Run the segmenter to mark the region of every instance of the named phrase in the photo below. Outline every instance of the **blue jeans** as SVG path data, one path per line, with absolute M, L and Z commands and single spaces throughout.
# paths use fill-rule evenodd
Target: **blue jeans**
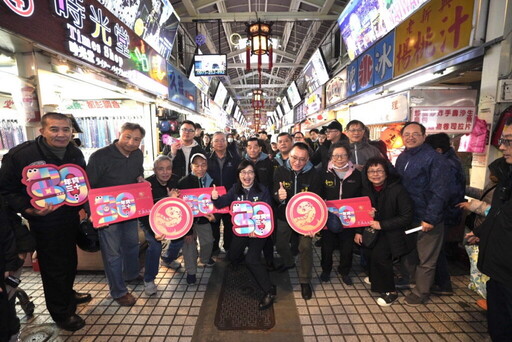
M 178 258 L 179 253 L 183 246 L 184 242 L 184 238 L 181 238 L 176 240 L 170 241 L 167 247 L 164 251 L 161 257 L 162 260 L 168 263 L 170 263 Z
M 156 240 L 154 235 L 149 227 L 147 227 L 141 222 L 139 222 L 145 234 L 146 241 L 148 242 L 148 247 L 146 251 L 145 260 L 145 264 L 144 281 L 149 282 L 154 281 L 159 270 L 159 260 L 162 250 L 162 245 L 161 241 Z
M 128 291 L 124 280 L 133 280 L 138 276 L 139 270 L 139 258 L 138 222 L 136 219 L 113 224 L 107 227 L 99 229 L 99 235 L 101 251 L 103 261 L 111 296 L 115 299 L 124 296 Z

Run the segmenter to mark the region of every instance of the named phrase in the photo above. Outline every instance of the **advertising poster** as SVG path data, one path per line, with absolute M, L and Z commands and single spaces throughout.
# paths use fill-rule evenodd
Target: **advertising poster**
M 205 188 L 185 189 L 180 190 L 180 196 L 190 207 L 192 211 L 194 217 L 200 217 L 209 214 L 226 213 L 230 212 L 228 207 L 220 209 L 215 208 L 211 199 L 211 193 L 214 188 L 212 187 Z M 218 192 L 219 196 L 226 194 L 226 190 L 224 186 L 219 186 L 215 188 Z
M 51 164 L 44 164 L 42 165 L 30 165 L 25 167 L 22 172 L 22 183 L 26 185 L 27 194 L 31 197 L 31 205 L 37 209 L 44 209 L 47 203 L 57 208 L 63 205 L 79 206 L 88 201 L 89 185 L 86 173 L 80 166 L 72 164 L 66 164 L 59 166 Z
M 184 236 L 188 233 L 192 226 L 194 217 L 192 213 L 192 209 L 190 207 L 184 200 L 177 198 L 168 198 L 170 197 L 159 200 L 151 210 L 149 217 L 150 226 L 156 235 L 164 235 L 166 239 L 175 240 Z
M 373 219 L 370 217 L 369 212 L 372 208 L 371 202 L 368 196 L 361 197 L 338 200 L 326 201 L 326 203 L 328 210 L 338 216 L 344 228 L 352 228 L 368 226 Z
M 300 234 L 305 235 L 310 235 L 316 233 L 325 227 L 327 220 L 328 213 L 326 204 L 322 198 L 316 194 L 311 192 L 302 192 L 293 196 L 288 203 L 286 207 L 286 218 L 291 228 Z
M 151 186 L 149 182 L 136 183 L 118 186 L 91 189 L 89 192 L 89 202 L 91 214 L 91 219 L 94 227 L 96 228 L 149 215 L 153 205 L 153 199 L 151 190 Z
M 233 233 L 238 236 L 261 238 L 265 238 L 271 235 L 274 229 L 273 225 L 274 221 L 272 208 L 267 203 L 262 202 L 236 201 L 231 204 L 230 212 L 231 211 L 233 227 Z

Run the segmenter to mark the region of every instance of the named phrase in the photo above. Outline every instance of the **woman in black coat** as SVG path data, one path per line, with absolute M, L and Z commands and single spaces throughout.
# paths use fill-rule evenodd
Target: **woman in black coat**
M 254 236 L 237 236 L 234 233 L 229 252 L 229 258 L 232 264 L 238 264 L 243 257 L 245 248 L 248 247 L 247 253 L 245 257 L 245 264 L 265 294 L 259 304 L 259 309 L 264 310 L 270 307 L 273 303 L 276 293 L 276 288 L 271 282 L 270 277 L 266 268 L 261 262 L 261 254 L 267 239 Z M 272 206 L 272 199 L 267 187 L 259 184 L 254 163 L 248 160 L 242 160 L 237 168 L 236 179 L 237 182 L 228 191 L 225 195 L 219 197 L 217 190 L 214 188 L 212 195 L 213 204 L 218 208 L 229 206 L 235 201 L 264 202 Z
M 369 262 L 369 281 L 371 285 L 371 290 L 381 294 L 376 303 L 381 306 L 390 306 L 398 297 L 394 283 L 393 260 L 409 252 L 407 245 L 405 231 L 411 223 L 413 215 L 412 201 L 397 177 L 390 173 L 388 161 L 379 157 L 369 159 L 363 170 L 363 195 L 371 198 L 374 219 L 369 226 L 377 231 L 376 241 L 371 248 L 366 248 L 365 253 Z M 359 230 L 354 239 L 357 244 L 364 244 L 362 230 Z

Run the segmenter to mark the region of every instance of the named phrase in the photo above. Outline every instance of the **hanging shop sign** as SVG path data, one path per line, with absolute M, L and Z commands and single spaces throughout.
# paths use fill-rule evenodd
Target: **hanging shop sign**
M 303 105 L 304 109 L 303 110 L 305 116 L 310 115 L 316 113 L 320 111 L 324 108 L 324 99 L 323 86 L 320 86 L 308 96 L 306 98 Z
M 408 99 L 407 92 L 385 97 L 360 105 L 350 107 L 350 120 L 359 120 L 368 125 L 380 124 L 407 121 L 409 110 Z
M 396 29 L 394 77 L 399 76 L 457 52 L 470 46 L 473 23 L 474 0 L 431 0 L 402 23 Z
M 0 26 L 27 38 L 61 54 L 70 56 L 110 73 L 126 79 L 144 89 L 157 94 L 166 96 L 168 83 L 167 77 L 166 61 L 159 53 L 148 45 L 128 27 L 118 19 L 96 0 L 85 0 L 81 1 L 69 0 L 51 0 L 34 2 L 34 14 L 29 18 L 23 18 L 8 11 L 0 11 Z
M 265 238 L 271 235 L 273 231 L 273 223 L 274 221 L 272 208 L 267 203 L 262 202 L 236 201 L 231 204 L 230 211 L 232 216 L 233 228 L 233 232 L 236 236 L 260 238 Z
M 193 83 L 188 80 L 188 78 L 172 65 L 168 63 L 169 90 L 169 100 L 192 110 L 196 111 L 196 97 L 197 89 Z
M 307 117 L 307 113 L 305 111 L 305 105 L 306 101 L 304 101 L 297 106 L 292 109 L 294 110 L 289 112 L 284 115 L 287 119 L 286 120 L 287 124 L 300 122 L 306 118 Z M 279 109 L 278 112 L 279 112 L 280 108 L 279 104 L 276 109 Z M 289 115 L 291 112 L 291 121 L 289 121 L 290 115 Z
M 152 0 L 124 1 L 112 0 L 99 0 L 106 8 L 153 48 L 167 61 L 171 54 L 180 19 L 169 0 L 160 0 L 156 1 Z
M 344 69 L 329 81 L 326 83 L 325 98 L 326 103 L 325 106 L 329 107 L 345 99 L 347 91 L 347 69 Z

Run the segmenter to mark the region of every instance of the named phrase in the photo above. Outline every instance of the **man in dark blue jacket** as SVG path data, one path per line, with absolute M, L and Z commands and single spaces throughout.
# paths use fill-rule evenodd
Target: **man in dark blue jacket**
M 512 119 L 508 119 L 502 132 L 499 148 L 503 153 L 503 157 L 498 159 L 491 164 L 493 169 L 497 171 L 498 183 L 492 199 L 491 208 L 484 222 L 475 230 L 475 234 L 480 238 L 479 248 L 478 269 L 491 278 L 487 283 L 488 321 L 488 328 L 490 336 L 493 341 L 512 341 L 512 335 L 512 231 Z
M 450 137 L 445 133 L 431 134 L 426 138 L 425 143 L 431 146 L 437 152 L 445 158 L 449 165 L 449 170 L 448 175 L 451 179 L 448 183 L 448 190 L 449 196 L 447 200 L 447 206 L 445 212 L 444 222 L 446 235 L 452 229 L 458 227 L 462 218 L 462 209 L 456 205 L 464 201 L 466 184 L 466 180 L 460 159 L 457 156 L 454 149 L 450 146 Z M 430 291 L 437 295 L 453 295 L 453 291 L 445 251 L 444 242 L 438 260 L 434 284 Z
M 240 162 L 240 158 L 237 153 L 228 150 L 227 140 L 226 135 L 222 132 L 215 132 L 212 137 L 212 144 L 213 152 L 208 156 L 208 173 L 213 180 L 213 184 L 217 186 L 224 186 L 226 191 L 230 189 L 236 181 L 236 171 Z M 232 226 L 231 215 L 229 213 L 217 215 L 217 220 L 211 223 L 214 239 L 212 255 L 217 255 L 220 250 L 220 223 L 222 219 L 224 229 L 223 242 L 223 246 L 226 252 L 229 250 L 232 237 Z
M 409 194 L 414 204 L 414 210 L 413 227 L 421 226 L 422 230 L 417 233 L 416 250 L 406 257 L 409 267 L 410 276 L 415 275 L 416 286 L 405 299 L 405 303 L 412 306 L 420 305 L 429 298 L 431 285 L 433 285 L 437 261 L 442 245 L 444 233 L 444 213 L 448 196 L 448 179 L 446 171 L 449 167 L 445 159 L 428 145 L 424 143 L 426 136 L 426 128 L 418 122 L 407 122 L 401 130 L 402 139 L 406 148 L 399 156 L 396 163 L 396 170 L 402 178 L 402 182 Z

